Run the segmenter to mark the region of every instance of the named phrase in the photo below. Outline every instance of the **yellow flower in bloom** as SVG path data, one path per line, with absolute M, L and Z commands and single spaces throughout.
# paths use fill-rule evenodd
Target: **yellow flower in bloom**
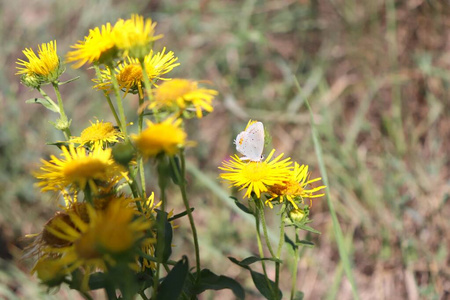
M 22 75 L 22 81 L 26 83 L 34 81 L 34 87 L 36 87 L 43 83 L 48 83 L 57 80 L 64 70 L 63 68 L 60 68 L 60 60 L 57 54 L 57 48 L 56 41 L 52 41 L 48 43 L 44 43 L 38 47 L 37 56 L 31 48 L 26 48 L 23 52 L 28 60 L 29 61 L 18 59 L 17 64 L 23 67 L 17 67 L 18 70 L 17 75 Z M 27 86 L 33 86 L 33 84 L 29 85 Z
M 155 36 L 155 30 L 156 22 L 152 22 L 149 18 L 144 20 L 143 16 L 133 14 L 130 19 L 125 20 L 119 19 L 114 26 L 113 32 L 115 43 L 118 49 L 123 50 L 123 57 L 130 56 L 140 59 L 144 58 L 150 51 L 152 42 L 161 38 L 162 38 L 162 35 Z
M 103 150 L 99 147 L 88 153 L 83 147 L 76 148 L 71 144 L 68 148 L 62 147 L 61 159 L 52 155 L 50 161 L 42 160 L 43 166 L 33 175 L 41 181 L 37 185 L 42 188 L 42 191 L 60 191 L 68 187 L 72 190 L 83 189 L 88 185 L 94 193 L 96 193 L 98 181 L 106 183 L 122 177 L 126 177 L 126 174 L 121 167 L 115 164 L 111 156 L 111 148 Z
M 64 271 L 68 274 L 81 267 L 84 271 L 83 285 L 86 289 L 90 273 L 96 270 L 106 270 L 106 264 L 115 264 L 115 256 L 132 250 L 136 246 L 140 246 L 146 235 L 149 234 L 152 224 L 149 220 L 138 216 L 135 209 L 129 206 L 129 200 L 117 199 L 109 203 L 106 209 L 99 211 L 94 209 L 90 204 L 86 204 L 86 208 L 88 217 L 87 220 L 80 217 L 76 211 L 68 211 L 65 218 L 58 218 L 47 224 L 45 230 L 59 240 L 64 242 L 64 245 L 44 244 L 41 248 L 41 256 L 36 265 L 37 266 L 45 264 L 49 257 L 56 258 L 52 261 L 57 262 L 60 266 L 64 266 Z M 63 268 L 54 268 L 59 271 Z
M 324 195 L 323 193 L 319 194 L 314 194 L 317 192 L 325 188 L 325 186 L 321 186 L 313 188 L 307 189 L 307 186 L 314 182 L 321 180 L 321 178 L 310 179 L 310 173 L 308 173 L 308 165 L 300 165 L 295 161 L 294 168 L 290 173 L 289 178 L 281 183 L 274 184 L 269 187 L 269 194 L 272 196 L 266 201 L 266 205 L 268 205 L 272 208 L 272 201 L 276 199 L 281 203 L 286 199 L 298 210 L 298 207 L 295 201 L 299 201 L 303 202 L 303 198 L 315 198 L 320 197 Z
M 66 62 L 76 62 L 73 67 L 78 68 L 82 66 L 86 63 L 107 63 L 112 61 L 116 55 L 116 47 L 112 32 L 112 28 L 110 22 L 105 25 L 102 25 L 101 29 L 97 27 L 90 30 L 88 36 L 82 41 L 78 41 L 78 43 L 70 47 L 75 49 L 66 54 Z
M 121 89 L 125 89 L 125 92 L 138 93 L 143 98 L 143 74 L 141 65 L 138 59 L 128 57 L 122 64 L 121 62 L 114 71 L 114 75 L 116 76 L 118 83 Z M 179 63 L 175 63 L 178 59 L 171 50 L 165 54 L 166 48 L 154 55 L 152 49 L 150 53 L 144 57 L 144 63 L 149 80 L 154 84 L 158 80 L 168 80 L 160 77 L 170 71 L 175 67 L 179 65 Z M 111 73 L 109 69 L 106 69 L 101 72 L 103 77 L 99 80 L 93 80 L 100 83 L 93 87 L 95 88 L 109 90 L 112 88 Z
M 182 112 L 187 108 L 192 107 L 195 109 L 197 117 L 200 118 L 204 115 L 202 111 L 212 112 L 213 108 L 211 104 L 214 96 L 218 94 L 216 90 L 200 88 L 198 86 L 198 82 L 184 79 L 173 79 L 173 80 L 165 82 L 158 87 L 155 92 L 153 101 L 149 104 L 149 109 L 158 108 L 178 109 Z
M 272 150 L 267 158 L 261 162 L 253 162 L 255 161 L 246 162 L 242 161 L 237 155 L 232 156 L 231 160 L 222 162 L 222 166 L 218 168 L 226 172 L 220 175 L 220 177 L 229 181 L 230 181 L 233 186 L 239 187 L 239 190 L 246 189 L 245 197 L 250 198 L 252 191 L 256 194 L 257 198 L 261 198 L 261 193 L 268 191 L 268 187 L 277 184 L 282 184 L 288 178 L 291 167 L 291 163 L 290 158 L 282 159 L 283 154 L 281 154 L 272 160 L 275 150 Z
M 147 121 L 147 129 L 143 130 L 139 135 L 133 135 L 132 137 L 138 149 L 142 154 L 143 156 L 148 157 L 155 156 L 160 153 L 164 153 L 168 155 L 173 155 L 177 153 L 179 148 L 185 146 L 187 134 L 180 127 L 181 119 L 174 120 L 170 118 L 162 122 L 154 124 L 150 121 Z
M 96 123 L 91 122 L 91 126 L 87 128 L 82 131 L 80 137 L 71 137 L 70 142 L 78 144 L 81 146 L 88 145 L 94 147 L 98 147 L 103 148 L 111 144 L 119 142 L 122 139 L 124 139 L 124 134 L 114 127 L 112 123 L 108 122 L 98 121 L 97 119 Z

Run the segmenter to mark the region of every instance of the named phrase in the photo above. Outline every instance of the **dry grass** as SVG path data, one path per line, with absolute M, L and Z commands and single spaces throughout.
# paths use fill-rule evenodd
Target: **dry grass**
M 450 7 L 443 1 L 377 1 L 363 2 L 338 0 L 312 1 L 153 1 L 148 5 L 118 1 L 98 1 L 93 4 L 69 4 L 58 1 L 18 1 L 11 3 L 1 2 L 0 95 L 0 163 L 3 167 L 0 176 L 0 265 L 27 271 L 30 266 L 18 260 L 20 253 L 18 238 L 27 233 L 36 232 L 53 212 L 54 202 L 32 187 L 34 180 L 29 174 L 41 157 L 52 151 L 42 143 L 62 139 L 46 122 L 54 117 L 42 108 L 23 103 L 36 95 L 19 84 L 14 63 L 24 49 L 56 38 L 60 54 L 65 52 L 92 27 L 137 12 L 158 20 L 158 31 L 165 34 L 164 45 L 178 55 L 182 64 L 175 75 L 212 81 L 221 94 L 213 114 L 190 125 L 190 139 L 198 141 L 198 146 L 188 153 L 190 161 L 218 183 L 217 166 L 224 157 L 234 152 L 232 140 L 250 117 L 263 121 L 271 133 L 273 146 L 298 161 L 311 165 L 315 175 L 319 175 L 311 137 L 309 118 L 303 102 L 307 97 L 314 111 L 330 182 L 331 195 L 352 256 L 360 299 L 445 299 L 450 294 L 449 194 L 450 162 L 448 153 L 450 148 L 450 34 Z M 242 258 L 257 251 L 252 226 L 233 211 L 218 195 L 218 190 L 210 190 L 192 173 L 189 178 L 196 221 L 200 227 L 201 244 L 204 264 L 214 271 L 238 278 L 247 287 L 252 288 L 249 276 L 228 262 L 226 255 Z M 305 292 L 305 299 L 351 299 L 350 285 L 344 277 L 325 201 L 317 200 L 312 209 L 313 226 L 321 231 L 323 235 L 311 237 L 317 246 L 304 252 L 300 264 L 298 288 Z M 107 119 L 112 117 L 97 114 L 105 105 L 86 79 L 62 89 L 77 133 L 95 116 Z M 5 272 L 1 269 L 0 296 L 7 287 L 19 298 L 40 289 L 23 271 Z M 176 255 L 192 248 L 183 221 L 176 242 Z M 286 296 L 289 288 L 289 274 L 286 270 L 283 286 Z M 297 77 L 302 86 L 300 95 L 295 87 L 293 76 Z M 72 293 L 64 291 L 56 297 L 70 299 Z M 85 72 L 68 69 L 68 77 Z M 232 294 L 224 292 L 219 294 L 225 299 Z

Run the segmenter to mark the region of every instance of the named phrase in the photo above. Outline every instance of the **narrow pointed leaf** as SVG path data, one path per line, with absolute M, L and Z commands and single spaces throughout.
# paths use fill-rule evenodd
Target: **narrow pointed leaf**
M 167 299 L 177 299 L 181 293 L 189 271 L 188 257 L 184 256 L 172 269 L 164 279 L 159 287 L 158 294 L 157 298 L 162 300 Z
M 53 102 L 49 100 L 42 98 L 34 98 L 24 101 L 27 103 L 37 103 L 42 105 L 46 108 L 54 112 L 59 113 L 60 111 L 58 106 Z
M 277 289 L 275 284 L 271 279 L 267 280 L 267 278 L 262 274 L 251 270 L 251 273 L 252 279 L 256 287 L 261 294 L 267 299 L 273 299 L 275 300 L 282 299 L 282 293 L 280 289 Z M 276 295 L 274 296 L 271 291 L 275 291 Z
M 196 294 L 200 294 L 206 290 L 213 290 L 230 289 L 233 293 L 237 299 L 245 299 L 245 291 L 239 283 L 233 279 L 229 277 L 221 275 L 217 275 L 207 269 L 201 270 L 199 285 L 196 286 Z

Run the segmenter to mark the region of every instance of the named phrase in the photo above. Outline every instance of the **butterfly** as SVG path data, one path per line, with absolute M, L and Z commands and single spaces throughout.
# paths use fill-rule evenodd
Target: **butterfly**
M 246 128 L 246 130 L 239 133 L 236 138 L 234 142 L 236 146 L 237 151 L 244 155 L 244 156 L 239 159 L 246 160 L 259 162 L 263 159 L 262 154 L 264 146 L 264 140 L 265 136 L 264 131 L 264 125 L 260 122 L 254 122 Z

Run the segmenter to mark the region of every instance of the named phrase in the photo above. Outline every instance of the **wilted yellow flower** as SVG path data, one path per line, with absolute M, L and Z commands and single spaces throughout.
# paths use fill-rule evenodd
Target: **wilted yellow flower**
M 22 75 L 22 82 L 28 86 L 33 87 L 37 87 L 42 84 L 53 82 L 58 79 L 60 75 L 64 72 L 64 68 L 60 64 L 60 60 L 57 54 L 57 48 L 56 41 L 53 41 L 41 44 L 38 48 L 37 56 L 31 48 L 26 48 L 23 52 L 28 60 L 26 61 L 18 58 L 17 64 L 23 67 L 17 67 L 18 70 L 17 75 Z
M 275 150 L 272 150 L 269 155 L 264 161 L 258 162 L 251 161 L 247 162 L 242 161 L 237 155 L 231 156 L 231 160 L 223 161 L 222 166 L 218 168 L 226 172 L 219 175 L 220 177 L 229 181 L 234 186 L 239 187 L 239 190 L 247 189 L 245 196 L 246 197 L 250 198 L 252 191 L 256 194 L 257 198 L 261 198 L 261 193 L 268 191 L 268 187 L 277 184 L 282 184 L 288 178 L 292 163 L 289 158 L 282 159 L 283 153 L 272 160 Z
M 320 197 L 324 195 L 323 193 L 319 194 L 313 194 L 325 188 L 325 186 L 321 186 L 309 189 L 307 189 L 307 186 L 312 183 L 321 180 L 321 178 L 310 179 L 310 173 L 308 173 L 308 165 L 300 165 L 295 161 L 294 169 L 290 171 L 289 177 L 281 183 L 274 184 L 269 187 L 269 193 L 272 197 L 266 200 L 266 204 L 273 208 L 272 201 L 277 200 L 281 203 L 286 199 L 297 209 L 298 209 L 296 202 L 299 201 L 303 203 L 303 198 L 315 198 Z
M 41 266 L 46 264 L 49 257 L 57 258 L 51 262 L 64 267 L 64 271 L 68 274 L 79 268 L 84 270 L 83 286 L 87 289 L 87 284 L 90 274 L 97 269 L 106 271 L 106 264 L 115 264 L 115 256 L 133 250 L 135 246 L 140 246 L 141 242 L 150 231 L 152 224 L 149 220 L 136 214 L 136 210 L 130 206 L 127 199 L 119 198 L 110 202 L 105 210 L 95 210 L 90 204 L 86 204 L 87 218 L 83 218 L 74 210 L 70 210 L 62 217 L 54 219 L 46 224 L 45 229 L 55 239 L 60 240 L 59 244 L 45 243 L 41 245 L 41 256 L 36 265 Z M 63 268 L 55 268 L 58 272 Z
M 116 76 L 118 83 L 121 89 L 125 89 L 125 93 L 131 92 L 132 93 L 139 93 L 142 98 L 143 96 L 143 92 L 142 88 L 144 84 L 143 74 L 141 65 L 138 59 L 129 57 L 122 63 L 121 62 L 114 71 L 114 75 Z M 149 80 L 155 85 L 158 79 L 168 80 L 160 77 L 170 71 L 175 67 L 179 65 L 179 63 L 175 63 L 178 59 L 172 51 L 165 53 L 166 49 L 165 48 L 160 52 L 154 54 L 152 49 L 150 53 L 144 57 L 144 63 Z M 101 71 L 102 79 L 93 80 L 98 83 L 94 88 L 110 90 L 112 87 L 111 72 L 108 68 Z
M 70 48 L 76 49 L 66 54 L 66 62 L 76 62 L 73 67 L 78 68 L 82 66 L 86 63 L 110 63 L 117 55 L 117 50 L 113 36 L 111 24 L 107 23 L 106 25 L 102 25 L 101 29 L 97 27 L 90 30 L 88 36 L 85 37 L 83 41 L 79 41 Z
M 150 51 L 152 42 L 161 38 L 162 38 L 162 35 L 155 35 L 155 30 L 156 22 L 152 22 L 150 18 L 145 19 L 137 14 L 133 14 L 130 19 L 124 20 L 120 19 L 115 23 L 113 31 L 114 39 L 116 45 L 118 49 L 123 51 L 123 57 L 129 56 L 140 59 L 144 58 Z
M 124 134 L 121 132 L 109 122 L 105 122 L 97 120 L 96 123 L 91 122 L 91 126 L 84 129 L 81 133 L 80 137 L 72 137 L 70 140 L 71 143 L 75 143 L 81 146 L 87 145 L 93 147 L 98 147 L 103 148 L 124 139 Z
M 88 153 L 83 147 L 75 148 L 72 143 L 68 148 L 62 147 L 61 159 L 52 155 L 50 161 L 41 160 L 43 165 L 34 175 L 40 182 L 36 184 L 43 189 L 41 191 L 61 191 L 66 188 L 72 190 L 84 190 L 87 184 L 95 194 L 97 187 L 96 181 L 107 182 L 113 181 L 117 178 L 126 177 L 126 173 L 114 161 L 111 156 L 111 149 L 103 149 L 99 147 Z
M 165 108 L 171 110 L 178 110 L 182 112 L 187 108 L 194 108 L 196 112 L 197 117 L 200 118 L 203 116 L 203 110 L 209 112 L 213 112 L 212 101 L 214 96 L 218 94 L 216 90 L 201 88 L 198 86 L 198 82 L 185 79 L 175 79 L 162 83 L 155 91 L 153 100 L 150 104 L 149 109 L 158 108 L 156 109 Z
M 155 156 L 160 153 L 164 153 L 168 155 L 173 155 L 177 153 L 180 147 L 185 146 L 187 134 L 180 127 L 181 119 L 174 120 L 170 118 L 162 122 L 155 124 L 148 120 L 147 121 L 147 129 L 143 130 L 139 135 L 133 135 L 132 137 L 139 151 L 146 157 L 150 157 Z

